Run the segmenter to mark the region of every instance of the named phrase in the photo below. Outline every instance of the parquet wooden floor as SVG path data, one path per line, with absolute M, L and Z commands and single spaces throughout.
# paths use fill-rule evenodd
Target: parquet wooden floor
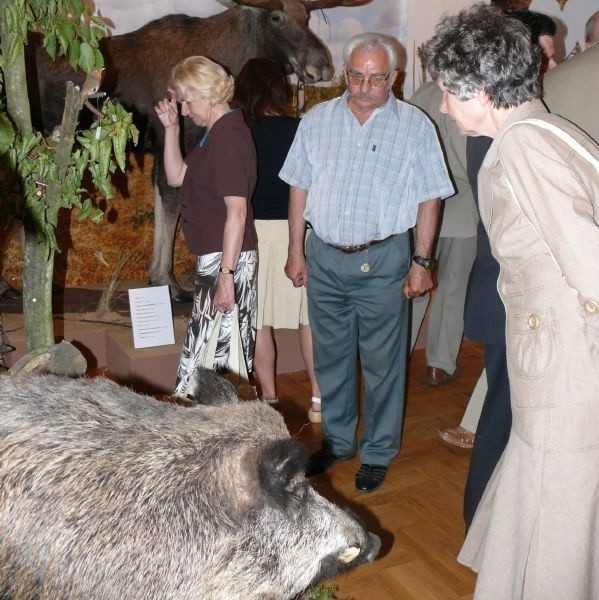
M 354 488 L 354 475 L 360 464 L 358 458 L 338 464 L 328 472 L 312 479 L 313 486 L 323 495 L 338 504 L 348 506 L 362 518 L 369 529 L 382 537 L 382 548 L 378 558 L 371 564 L 362 566 L 326 583 L 337 588 L 338 600 L 464 600 L 472 597 L 476 575 L 455 560 L 465 535 L 462 508 L 463 491 L 471 451 L 447 445 L 440 441 L 437 434 L 440 427 L 458 425 L 469 397 L 482 369 L 482 349 L 480 345 L 465 340 L 458 359 L 462 375 L 446 385 L 434 388 L 425 384 L 426 367 L 424 350 L 415 350 L 409 369 L 402 451 L 390 465 L 384 485 L 371 494 L 357 493 Z M 321 429 L 319 425 L 310 424 L 306 416 L 310 394 L 309 382 L 305 371 L 278 376 L 279 409 L 285 417 L 290 433 L 314 451 L 320 447 Z

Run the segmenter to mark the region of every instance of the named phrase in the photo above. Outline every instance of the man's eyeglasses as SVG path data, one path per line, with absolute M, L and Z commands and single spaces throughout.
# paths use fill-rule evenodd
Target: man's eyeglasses
M 383 87 L 389 78 L 392 72 L 392 71 L 386 75 L 378 74 L 370 75 L 367 80 L 368 84 L 373 87 Z M 345 72 L 349 82 L 353 85 L 362 85 L 365 80 L 364 74 L 360 73 L 356 73 L 346 70 Z

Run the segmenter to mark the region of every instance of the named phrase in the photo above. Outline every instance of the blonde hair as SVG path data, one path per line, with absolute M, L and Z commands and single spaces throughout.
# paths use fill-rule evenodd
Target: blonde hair
M 232 98 L 234 93 L 234 78 L 228 74 L 222 66 L 203 56 L 191 56 L 182 60 L 172 68 L 170 76 L 170 87 L 184 96 L 189 90 L 214 104 L 228 103 Z

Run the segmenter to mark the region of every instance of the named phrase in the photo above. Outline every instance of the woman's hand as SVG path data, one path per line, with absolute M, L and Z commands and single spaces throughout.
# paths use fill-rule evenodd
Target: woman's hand
M 233 275 L 220 273 L 217 278 L 215 296 L 214 294 L 213 304 L 218 312 L 225 313 L 233 309 L 235 304 L 234 284 Z
M 177 104 L 174 98 L 169 99 L 165 98 L 158 102 L 154 109 L 160 121 L 165 128 L 168 128 L 172 126 L 178 125 L 179 121 Z

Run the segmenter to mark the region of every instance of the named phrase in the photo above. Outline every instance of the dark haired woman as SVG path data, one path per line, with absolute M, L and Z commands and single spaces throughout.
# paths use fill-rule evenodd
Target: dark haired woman
M 258 241 L 259 266 L 258 271 L 257 328 L 254 368 L 260 385 L 262 398 L 271 403 L 277 403 L 275 376 L 276 348 L 273 333 L 274 328 L 299 329 L 301 350 L 312 387 L 312 405 L 309 411 L 309 417 L 312 422 L 320 422 L 320 394 L 313 370 L 311 331 L 308 320 L 305 288 L 295 288 L 284 273 L 288 244 L 288 208 L 289 186 L 277 176 L 295 135 L 299 120 L 286 115 L 288 110 L 289 92 L 286 77 L 280 66 L 266 59 L 256 58 L 248 61 L 237 76 L 234 100 L 242 109 L 251 130 L 258 156 L 258 179 L 252 202 Z

